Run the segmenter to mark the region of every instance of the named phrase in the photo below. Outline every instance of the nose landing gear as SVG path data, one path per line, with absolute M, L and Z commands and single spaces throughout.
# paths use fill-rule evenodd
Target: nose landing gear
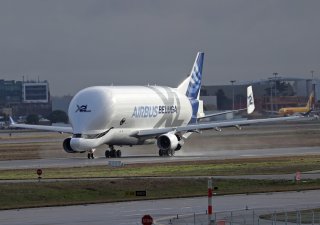
M 93 153 L 88 153 L 87 155 L 88 159 L 94 159 L 94 157 Z
M 87 155 L 88 159 L 94 159 L 94 153 L 95 149 L 91 149 L 93 150 L 89 151 Z

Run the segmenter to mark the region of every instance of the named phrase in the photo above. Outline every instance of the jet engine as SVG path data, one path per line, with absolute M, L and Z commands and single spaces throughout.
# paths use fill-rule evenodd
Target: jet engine
M 70 144 L 71 138 L 66 138 L 63 142 L 63 146 L 64 150 L 68 153 L 77 153 L 77 151 L 73 150 Z
M 160 135 L 157 140 L 157 145 L 159 149 L 164 150 L 173 150 L 177 151 L 181 149 L 181 148 L 184 143 L 184 142 L 181 137 L 175 134 L 171 133 L 167 133 L 167 134 Z

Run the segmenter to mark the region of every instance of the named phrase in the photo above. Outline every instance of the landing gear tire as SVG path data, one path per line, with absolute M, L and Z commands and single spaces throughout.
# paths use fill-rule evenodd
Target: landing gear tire
M 110 152 L 110 156 L 111 158 L 115 158 L 116 156 L 116 150 L 111 150 Z
M 87 155 L 88 159 L 94 159 L 94 157 L 93 153 L 88 153 Z
M 169 156 L 174 156 L 174 152 L 176 151 L 172 150 L 166 150 L 160 149 L 159 151 L 159 155 L 160 157 Z
M 115 151 L 114 146 L 110 145 L 112 146 L 109 146 L 110 150 L 106 150 L 105 153 L 105 157 L 108 158 L 120 158 L 122 155 L 121 150 L 116 150 Z
M 174 156 L 175 151 L 173 150 L 164 150 L 160 149 L 159 151 L 159 155 L 160 157 L 169 156 Z

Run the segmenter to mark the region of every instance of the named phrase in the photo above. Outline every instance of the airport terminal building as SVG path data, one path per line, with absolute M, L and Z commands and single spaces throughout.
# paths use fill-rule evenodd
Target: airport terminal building
M 46 118 L 52 111 L 52 105 L 50 97 L 49 84 L 47 81 L 24 81 L 4 80 L 0 80 L 0 113 L 12 116 L 17 118 L 22 117 L 33 114 L 40 115 Z

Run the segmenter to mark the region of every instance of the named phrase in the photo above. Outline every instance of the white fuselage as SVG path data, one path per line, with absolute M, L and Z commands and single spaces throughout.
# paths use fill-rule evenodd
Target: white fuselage
M 97 147 L 103 144 L 114 145 L 129 145 L 146 144 L 149 140 L 136 138 L 132 134 L 138 130 L 157 128 L 184 126 L 188 124 L 192 115 L 192 108 L 188 98 L 173 88 L 156 86 L 96 86 L 84 89 L 77 93 L 72 100 L 69 106 L 68 114 L 73 130 L 74 136 L 71 140 L 71 144 L 72 148 L 78 151 L 89 150 Z M 98 137 L 99 133 L 103 137 Z M 102 134 L 107 131 L 105 135 Z

